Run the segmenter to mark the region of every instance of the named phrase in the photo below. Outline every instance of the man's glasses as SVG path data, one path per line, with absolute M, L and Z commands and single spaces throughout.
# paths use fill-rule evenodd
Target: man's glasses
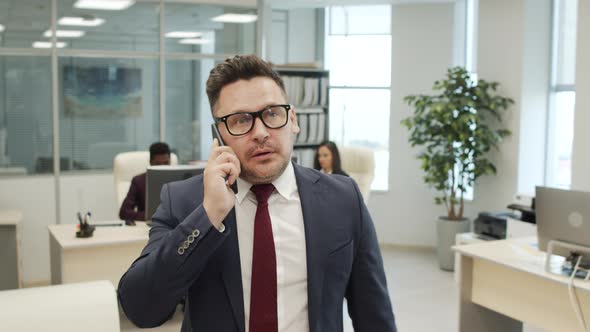
M 285 104 L 287 105 L 273 105 L 256 112 L 241 112 L 230 114 L 226 116 L 214 119 L 216 123 L 223 122 L 231 135 L 236 136 L 244 135 L 251 131 L 254 126 L 255 120 L 258 117 L 266 127 L 272 129 L 277 129 L 286 125 L 288 121 L 288 112 L 291 108 L 291 105 Z

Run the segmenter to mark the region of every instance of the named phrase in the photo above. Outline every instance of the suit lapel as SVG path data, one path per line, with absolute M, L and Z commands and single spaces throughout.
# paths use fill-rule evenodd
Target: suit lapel
M 322 241 L 325 240 L 325 232 L 324 223 L 320 222 L 322 219 L 321 197 L 322 197 L 321 185 L 317 183 L 320 176 L 313 172 L 307 170 L 298 165 L 294 165 L 296 178 L 303 215 L 306 241 L 308 296 L 308 311 L 310 332 L 317 332 L 321 331 L 321 327 L 318 313 L 322 312 L 322 304 L 321 300 L 323 291 L 323 280 L 324 274 L 322 261 L 325 255 Z
M 235 212 L 233 208 L 224 221 L 225 224 L 231 231 L 226 241 L 225 254 L 223 259 L 224 263 L 222 271 L 222 277 L 225 286 L 226 292 L 230 302 L 235 320 L 237 324 L 238 331 L 243 332 L 245 331 L 245 322 L 244 311 L 243 294 L 239 251 Z

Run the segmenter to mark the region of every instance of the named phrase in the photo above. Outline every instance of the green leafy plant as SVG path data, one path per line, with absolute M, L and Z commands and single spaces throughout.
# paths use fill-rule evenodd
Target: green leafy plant
M 468 71 L 460 66 L 448 69 L 445 79 L 434 83 L 433 89 L 438 95 L 411 95 L 404 98 L 405 102 L 413 108 L 413 115 L 403 120 L 402 124 L 410 131 L 409 141 L 412 146 L 419 146 L 424 148 L 417 158 L 421 161 L 421 167 L 425 172 L 424 181 L 440 193 L 435 199 L 436 204 L 445 204 L 448 220 L 462 220 L 464 212 L 464 195 L 468 187 L 472 187 L 477 179 L 483 175 L 496 174 L 496 167 L 486 156 L 492 147 L 498 150 L 498 144 L 510 134 L 509 130 L 500 128 L 504 111 L 514 102 L 512 99 L 497 95 L 496 91 L 499 83 L 482 80 L 473 81 Z

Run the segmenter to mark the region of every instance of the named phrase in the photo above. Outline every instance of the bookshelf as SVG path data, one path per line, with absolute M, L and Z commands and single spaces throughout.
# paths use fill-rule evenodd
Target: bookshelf
M 313 167 L 314 159 L 317 148 L 321 142 L 329 139 L 329 72 L 325 70 L 305 68 L 284 68 L 278 67 L 276 69 L 283 79 L 289 103 L 295 106 L 298 124 L 301 130 L 295 140 L 293 156 L 297 158 L 298 163 L 304 166 Z

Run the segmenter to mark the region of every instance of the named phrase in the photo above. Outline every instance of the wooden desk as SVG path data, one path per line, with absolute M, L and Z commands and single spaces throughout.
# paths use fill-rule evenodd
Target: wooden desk
M 0 273 L 0 290 L 16 289 L 22 287 L 22 261 L 20 251 L 21 244 L 20 233 L 20 226 L 23 216 L 20 211 L 12 210 L 0 210 L 0 265 L 2 268 L 2 273 Z
M 479 243 L 453 247 L 461 255 L 459 313 L 459 332 L 490 332 L 501 331 L 505 332 L 522 331 L 522 321 L 549 331 L 577 332 L 581 330 L 569 301 L 567 286 L 568 277 L 545 272 L 544 266 L 546 254 L 537 250 L 536 237 L 528 237 Z M 590 319 L 590 283 L 577 279 L 575 283 L 578 295 L 586 320 Z M 563 261 L 562 257 L 556 257 L 551 262 L 552 270 L 558 271 Z
M 141 251 L 147 243 L 149 236 L 149 227 L 139 221 L 136 226 L 116 226 L 96 227 L 92 238 L 76 238 L 76 224 L 49 225 L 51 268 L 51 284 L 57 284 L 99 280 L 110 280 L 116 288 L 121 277 L 126 271 L 134 260 L 138 258 Z

